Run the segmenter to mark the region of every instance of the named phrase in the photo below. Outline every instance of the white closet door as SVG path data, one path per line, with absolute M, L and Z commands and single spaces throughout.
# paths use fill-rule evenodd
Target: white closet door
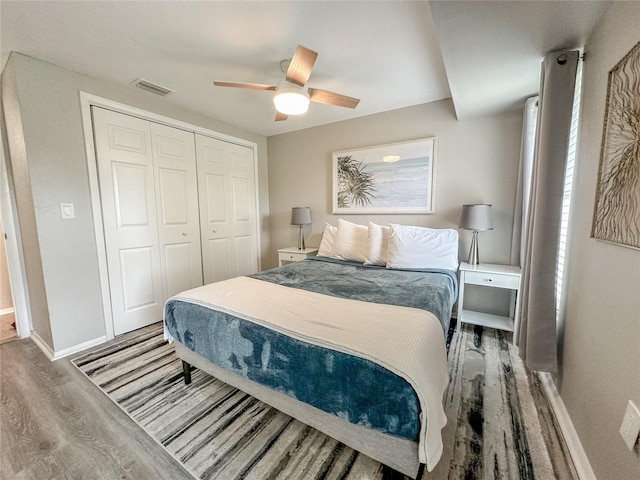
M 125 115 L 93 107 L 93 121 L 107 255 L 114 330 L 116 335 L 162 320 L 163 300 L 154 179 L 150 126 L 149 122 Z
M 257 223 L 254 158 L 252 149 L 196 134 L 196 153 L 198 168 L 198 175 L 204 281 L 208 283 L 257 272 L 258 266 Z
M 160 257 L 164 298 L 166 299 L 182 291 L 202 285 L 202 267 L 195 153 L 195 142 L 193 133 L 151 122 L 151 132 L 155 179 Z

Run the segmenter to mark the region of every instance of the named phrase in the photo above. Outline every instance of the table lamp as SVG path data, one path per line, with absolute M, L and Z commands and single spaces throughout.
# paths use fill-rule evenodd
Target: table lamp
M 473 230 L 473 234 L 472 241 L 467 262 L 472 265 L 476 265 L 479 263 L 478 242 L 478 231 L 491 230 L 493 229 L 492 217 L 490 204 L 468 204 L 462 206 L 462 212 L 460 222 L 460 228 L 469 230 Z
M 303 230 L 303 225 L 311 224 L 311 215 L 309 207 L 293 207 L 291 217 L 291 225 L 299 225 L 300 230 L 299 231 L 298 250 L 305 250 L 305 244 Z

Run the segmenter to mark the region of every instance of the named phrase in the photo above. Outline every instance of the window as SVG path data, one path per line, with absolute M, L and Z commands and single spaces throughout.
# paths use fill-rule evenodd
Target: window
M 566 249 L 568 237 L 569 222 L 574 172 L 574 168 L 578 139 L 578 131 L 580 111 L 581 92 L 582 82 L 582 61 L 579 59 L 576 74 L 576 78 L 569 144 L 567 155 L 567 163 L 565 173 L 565 178 L 562 205 L 562 211 L 556 271 L 555 293 L 556 297 L 556 318 L 560 319 L 562 308 L 564 275 L 566 263 Z

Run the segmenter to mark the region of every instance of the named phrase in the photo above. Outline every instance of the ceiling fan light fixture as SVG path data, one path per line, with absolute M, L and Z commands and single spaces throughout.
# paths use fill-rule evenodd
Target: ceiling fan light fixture
M 308 92 L 304 88 L 289 84 L 287 86 L 279 87 L 274 94 L 273 100 L 276 110 L 281 113 L 287 115 L 297 115 L 305 113 L 308 111 L 310 101 Z
M 326 90 L 314 88 L 307 88 L 306 84 L 310 76 L 318 54 L 308 48 L 298 45 L 291 60 L 283 60 L 280 65 L 285 77 L 276 85 L 240 82 L 214 81 L 214 86 L 259 90 L 273 91 L 273 101 L 276 109 L 275 122 L 286 120 L 290 115 L 300 115 L 307 112 L 311 101 L 317 103 L 354 109 L 359 103 L 359 99 Z

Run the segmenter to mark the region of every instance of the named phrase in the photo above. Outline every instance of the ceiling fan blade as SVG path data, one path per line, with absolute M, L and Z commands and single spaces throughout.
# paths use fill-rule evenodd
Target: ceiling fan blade
M 262 84 L 252 83 L 229 82 L 213 81 L 214 85 L 216 86 L 229 87 L 249 89 L 274 91 L 278 88 L 275 86 Z
M 286 80 L 302 87 L 306 84 L 313 68 L 318 54 L 314 51 L 300 45 L 298 45 L 286 73 Z
M 310 97 L 310 100 L 314 102 L 327 104 L 349 108 L 356 108 L 360 101 L 359 99 L 320 89 L 308 88 L 308 92 Z
M 280 112 L 276 111 L 276 114 L 275 121 L 283 121 L 288 119 L 288 115 L 284 114 Z

